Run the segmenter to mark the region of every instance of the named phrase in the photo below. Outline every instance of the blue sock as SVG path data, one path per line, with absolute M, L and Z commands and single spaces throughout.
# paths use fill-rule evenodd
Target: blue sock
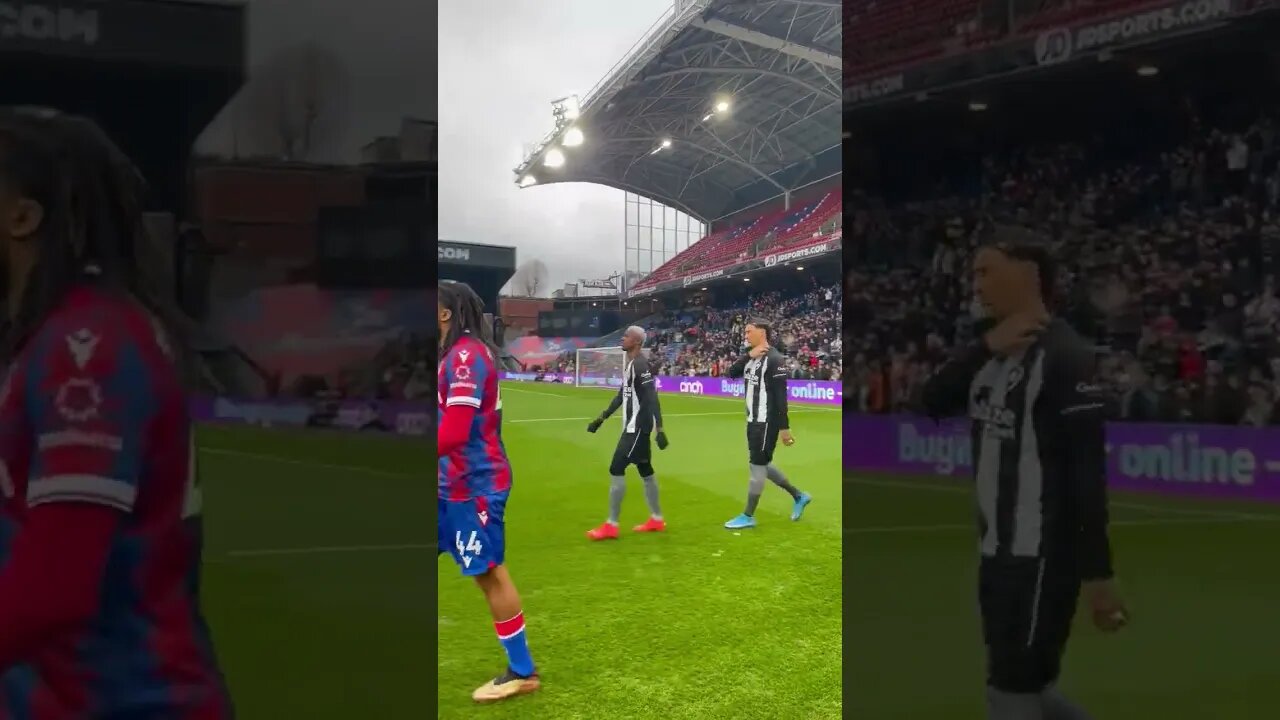
M 513 618 L 495 623 L 495 628 L 500 641 L 508 657 L 509 668 L 518 675 L 529 676 L 534 674 L 535 668 L 528 646 L 525 631 L 523 612 L 520 612 Z

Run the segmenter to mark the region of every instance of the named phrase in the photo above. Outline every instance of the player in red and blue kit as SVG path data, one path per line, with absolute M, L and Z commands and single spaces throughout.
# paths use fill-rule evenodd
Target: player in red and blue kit
M 135 256 L 145 238 L 140 204 L 141 180 L 124 155 L 90 121 L 48 112 L 0 110 L 0 279 L 7 283 L 9 325 L 4 338 L 0 390 L 0 720 L 124 720 L 129 719 L 224 720 L 234 715 L 198 602 L 201 537 L 193 441 L 181 369 L 179 315 L 147 294 Z
M 472 693 L 477 702 L 492 702 L 536 691 L 541 684 L 527 644 L 520 596 L 505 566 L 505 510 L 512 483 L 512 472 L 501 437 L 501 402 L 498 383 L 497 349 L 489 338 L 483 316 L 483 303 L 471 288 L 463 283 L 442 282 L 438 284 L 438 315 L 441 357 L 438 385 L 439 410 L 438 415 L 438 555 L 449 551 L 465 575 L 474 578 L 487 600 L 499 639 L 509 660 L 507 670 Z

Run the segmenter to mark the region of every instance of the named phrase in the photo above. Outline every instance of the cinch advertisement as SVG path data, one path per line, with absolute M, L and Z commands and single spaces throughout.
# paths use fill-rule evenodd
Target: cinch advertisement
M 1280 502 L 1280 429 L 1227 426 L 1112 423 L 1107 427 L 1108 481 L 1112 488 L 1129 491 L 1257 501 Z M 968 476 L 972 471 L 972 452 L 968 421 L 961 420 L 940 422 L 909 416 L 844 415 L 844 467 L 848 470 L 925 475 Z
M 247 424 L 265 427 L 307 427 L 395 433 L 402 435 L 425 435 L 434 420 L 433 407 L 422 403 L 391 401 L 272 399 L 268 400 L 246 400 L 226 398 L 200 398 L 192 402 L 192 418 L 199 422 Z M 743 393 L 743 381 L 723 378 L 662 376 L 655 379 L 660 392 L 719 397 L 740 397 Z M 789 398 L 795 402 L 840 406 L 842 399 L 839 383 L 823 381 L 789 380 Z M 574 384 L 573 375 L 518 373 L 503 372 L 502 379 L 509 381 L 535 381 Z M 607 386 L 609 381 L 601 378 L 600 384 Z
M 740 379 L 717 377 L 691 377 L 659 376 L 654 379 L 659 392 L 716 397 L 741 397 L 744 393 L 744 382 Z M 840 406 L 843 400 L 842 387 L 839 382 L 811 380 L 787 380 L 790 401 Z M 568 384 L 574 384 L 574 376 L 568 375 L 521 373 L 503 373 L 502 379 L 510 381 L 537 381 Z M 582 386 L 617 387 L 620 382 L 619 378 L 595 377 L 583 377 Z

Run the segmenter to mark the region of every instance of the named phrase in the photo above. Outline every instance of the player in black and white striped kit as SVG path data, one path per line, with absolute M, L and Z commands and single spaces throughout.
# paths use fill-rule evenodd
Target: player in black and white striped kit
M 634 532 L 660 532 L 667 528 L 660 509 L 655 472 L 651 464 L 650 434 L 655 433 L 659 449 L 666 449 L 668 441 L 662 427 L 661 411 L 653 375 L 643 351 L 645 331 L 637 326 L 631 326 L 624 333 L 621 344 L 625 354 L 622 384 L 604 413 L 589 424 L 588 431 L 594 433 L 617 409 L 622 408 L 622 431 L 609 468 L 611 479 L 609 499 L 609 516 L 604 524 L 587 532 L 588 539 L 596 540 L 617 539 L 619 518 L 626 487 L 625 472 L 628 465 L 634 464 L 641 475 L 650 512 L 649 520 L 634 528 Z
M 743 378 L 746 403 L 747 435 L 750 476 L 748 498 L 744 512 L 725 523 L 726 529 L 743 529 L 756 527 L 755 513 L 767 479 L 791 494 L 793 502 L 791 520 L 799 520 L 812 497 L 793 486 L 779 468 L 772 464 L 773 456 L 779 437 L 787 447 L 796 443 L 789 426 L 787 376 L 784 355 L 770 345 L 770 322 L 755 317 L 746 324 L 745 338 L 750 350 L 727 370 L 726 375 L 732 378 Z
M 1128 613 L 1115 588 L 1107 530 L 1106 465 L 1104 425 L 1107 397 L 1095 380 L 1094 349 L 1061 320 L 1051 318 L 1047 309 L 1053 290 L 1056 269 L 1044 245 L 1008 242 L 985 247 L 975 256 L 974 290 L 995 324 L 960 357 L 945 366 L 925 384 L 923 399 L 926 411 L 937 419 L 967 412 L 971 416 L 980 542 L 979 597 L 987 656 L 988 720 L 1087 720 L 1090 716 L 1055 688 L 1081 590 L 1097 627 L 1111 633 L 1127 623 Z

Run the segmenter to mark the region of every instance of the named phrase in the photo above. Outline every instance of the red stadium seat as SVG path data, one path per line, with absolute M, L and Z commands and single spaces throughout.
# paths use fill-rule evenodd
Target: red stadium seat
M 776 234 L 768 246 L 760 249 L 760 254 L 801 244 L 812 239 L 815 233 L 831 218 L 839 215 L 842 209 L 842 191 L 838 186 L 818 199 L 796 208 L 776 210 L 745 224 L 711 234 L 695 243 L 669 260 L 636 285 L 636 289 L 643 289 L 671 279 L 697 272 L 704 272 L 730 266 L 751 255 L 758 241 L 772 233 Z

